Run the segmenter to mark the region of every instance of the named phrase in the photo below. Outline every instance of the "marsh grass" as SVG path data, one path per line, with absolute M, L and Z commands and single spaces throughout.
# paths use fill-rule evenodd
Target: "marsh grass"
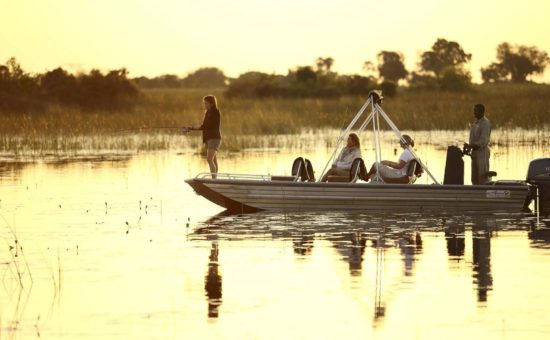
M 349 97 L 318 99 L 310 98 L 299 99 L 277 98 L 256 99 L 226 98 L 221 90 L 148 90 L 144 92 L 133 109 L 125 111 L 89 111 L 53 105 L 43 112 L 31 112 L 23 114 L 0 113 L 0 156 L 9 157 L 23 156 L 39 158 L 58 155 L 77 156 L 85 152 L 126 151 L 133 153 L 160 150 L 194 148 L 200 146 L 201 142 L 198 131 L 185 136 L 179 129 L 162 129 L 166 127 L 180 127 L 200 124 L 203 115 L 202 96 L 211 93 L 218 96 L 222 113 L 222 131 L 225 151 L 237 151 L 253 147 L 277 147 L 280 136 L 325 128 L 341 129 L 345 126 L 365 101 L 364 97 Z M 465 130 L 469 126 L 473 104 L 480 102 L 487 106 L 487 114 L 495 129 L 518 129 L 548 130 L 550 123 L 550 85 L 530 84 L 515 85 L 509 84 L 476 85 L 472 91 L 463 93 L 416 91 L 401 89 L 397 97 L 386 99 L 383 104 L 384 109 L 402 130 Z
M 34 283 L 30 262 L 26 255 L 21 240 L 18 236 L 15 226 L 10 224 L 4 216 L 0 215 L 0 220 L 4 222 L 3 228 L 0 228 L 0 235 L 4 240 L 6 244 L 4 252 L 0 252 L 2 274 L 1 285 L 9 301 L 8 305 L 10 308 L 6 309 L 8 315 L 5 318 L 0 312 L 0 340 L 4 337 L 13 339 L 21 329 L 21 326 L 25 318 L 26 308 L 30 298 Z M 52 307 L 57 300 L 58 303 L 62 290 L 62 286 L 64 271 L 62 266 L 60 254 L 58 250 L 56 268 L 49 265 L 48 261 L 44 258 L 47 268 L 49 269 L 54 288 Z M 40 336 L 39 324 L 40 320 L 40 316 L 38 314 L 34 327 L 39 338 Z M 39 283 L 41 283 L 39 274 Z

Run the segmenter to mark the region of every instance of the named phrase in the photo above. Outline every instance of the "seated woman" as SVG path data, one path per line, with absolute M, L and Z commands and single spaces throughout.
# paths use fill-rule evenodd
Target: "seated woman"
M 400 156 L 398 162 L 394 162 L 386 160 L 373 164 L 373 165 L 365 177 L 372 180 L 376 175 L 378 169 L 380 175 L 384 182 L 391 183 L 410 183 L 410 179 L 407 173 L 410 162 L 416 158 L 408 148 L 408 146 L 414 147 L 414 140 L 408 135 L 403 135 L 403 140 L 400 140 L 400 145 L 404 150 Z
M 333 175 L 342 176 L 349 176 L 349 172 L 352 164 L 355 158 L 361 158 L 360 143 L 358 136 L 354 133 L 351 133 L 348 137 L 346 147 L 343 148 L 339 155 L 332 164 L 332 168 L 328 170 L 326 174 L 322 177 L 321 181 L 326 182 L 329 176 Z

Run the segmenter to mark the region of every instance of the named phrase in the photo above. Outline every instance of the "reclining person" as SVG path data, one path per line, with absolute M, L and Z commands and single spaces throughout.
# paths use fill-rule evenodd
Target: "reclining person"
M 410 183 L 413 178 L 410 178 L 407 173 L 410 162 L 416 158 L 408 148 L 408 146 L 414 147 L 414 140 L 408 135 L 403 135 L 400 141 L 400 145 L 404 150 L 400 156 L 398 162 L 394 162 L 386 160 L 373 164 L 366 177 L 371 180 L 375 177 L 378 169 L 380 176 L 384 182 L 391 183 Z M 420 170 L 419 171 L 415 171 L 417 174 Z
M 342 176 L 349 176 L 349 172 L 352 164 L 355 158 L 361 158 L 360 143 L 358 136 L 354 133 L 351 133 L 348 138 L 346 147 L 343 148 L 338 156 L 333 163 L 332 166 L 322 178 L 321 181 L 326 182 L 329 176 L 333 175 Z

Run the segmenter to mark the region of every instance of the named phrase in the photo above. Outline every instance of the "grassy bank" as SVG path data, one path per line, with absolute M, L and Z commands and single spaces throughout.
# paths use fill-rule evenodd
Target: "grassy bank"
M 324 99 L 258 99 L 224 98 L 222 89 L 216 90 L 147 90 L 138 100 L 136 107 L 127 111 L 87 111 L 59 106 L 50 106 L 46 112 L 20 114 L 0 113 L 0 130 L 1 134 L 38 135 L 60 134 L 69 135 L 82 135 L 117 132 L 123 130 L 160 126 L 181 126 L 201 123 L 203 109 L 201 99 L 204 94 L 211 92 L 219 97 L 220 105 L 223 115 L 223 131 L 229 134 L 275 134 L 296 132 L 303 128 L 340 127 L 345 125 L 360 107 L 366 98 L 360 97 L 348 97 Z M 445 129 L 456 130 L 468 128 L 473 104 L 480 102 L 486 104 L 488 117 L 496 128 L 520 127 L 530 129 L 536 129 L 550 124 L 550 85 L 526 84 L 522 85 L 503 84 L 499 85 L 479 85 L 472 91 L 465 93 L 402 91 L 394 98 L 386 98 L 382 106 L 400 128 L 410 130 Z
M 227 145 L 243 143 L 237 141 L 238 135 L 267 135 L 296 133 L 305 129 L 340 128 L 346 125 L 363 103 L 364 97 L 348 97 L 324 99 L 285 99 L 281 98 L 261 99 L 224 98 L 223 89 L 215 90 L 149 90 L 144 92 L 133 109 L 125 111 L 87 111 L 59 106 L 51 106 L 44 112 L 18 114 L 0 113 L 0 150 L 7 151 L 27 150 L 84 149 L 142 149 L 151 150 L 167 148 L 167 141 L 157 135 L 178 134 L 178 130 L 156 130 L 147 128 L 174 126 L 197 125 L 201 123 L 203 112 L 201 97 L 209 92 L 218 96 L 222 113 L 222 132 Z M 473 104 L 480 102 L 487 106 L 487 115 L 495 128 L 549 129 L 550 123 L 550 85 L 522 84 L 477 85 L 472 92 L 460 93 L 432 92 L 414 92 L 402 89 L 395 98 L 386 98 L 382 106 L 402 130 L 463 130 L 468 128 Z M 190 143 L 194 146 L 201 141 L 193 137 Z M 135 139 L 136 134 L 146 136 L 140 140 Z

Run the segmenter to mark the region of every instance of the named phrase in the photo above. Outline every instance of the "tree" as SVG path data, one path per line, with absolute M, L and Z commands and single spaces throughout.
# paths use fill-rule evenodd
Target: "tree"
M 25 72 L 15 58 L 12 57 L 7 61 L 5 65 L 0 66 L 0 91 L 6 94 L 9 93 L 18 97 L 31 96 L 35 94 L 38 88 L 37 85 L 37 78 Z
M 372 78 L 358 75 L 352 75 L 350 76 L 343 76 L 339 77 L 343 88 L 347 94 L 360 95 L 365 95 L 376 87 L 376 80 Z
M 402 54 L 396 52 L 390 51 L 381 51 L 378 55 L 378 71 L 380 76 L 385 82 L 390 81 L 396 83 L 401 79 L 403 79 L 407 76 L 408 72 L 405 67 L 403 62 L 404 58 Z
M 510 80 L 517 83 L 526 82 L 528 76 L 534 74 L 542 74 L 550 62 L 550 58 L 546 52 L 539 50 L 534 46 L 512 45 L 505 42 L 497 46 L 497 63 L 492 63 L 487 67 L 481 69 L 482 77 L 485 82 Z
M 181 84 L 182 80 L 176 75 L 170 74 L 167 74 L 160 76 L 158 80 L 162 85 L 163 83 L 163 87 L 170 88 L 177 88 L 181 86 Z
M 64 101 L 69 102 L 74 100 L 78 85 L 76 78 L 63 69 L 59 67 L 58 68 L 47 72 L 40 77 L 40 86 L 44 94 L 51 99 L 58 101 Z
M 433 45 L 431 50 L 424 52 L 421 56 L 420 67 L 423 72 L 431 72 L 438 78 L 440 77 L 443 70 L 450 67 L 461 73 L 466 74 L 464 67 L 471 59 L 471 54 L 466 53 L 458 43 L 453 41 L 448 41 L 439 37 Z
M 207 67 L 205 68 L 201 68 L 193 72 L 186 76 L 183 80 L 183 85 L 187 87 L 198 88 L 217 88 L 226 86 L 227 78 L 221 69 L 213 67 Z
M 12 57 L 6 62 L 6 66 L 8 70 L 8 73 L 12 79 L 17 80 L 18 80 L 22 78 L 27 75 L 26 74 L 21 67 L 14 57 Z
M 232 79 L 230 81 L 226 91 L 227 96 L 232 97 L 245 97 L 260 98 L 281 95 L 283 90 L 283 76 L 272 75 L 261 72 L 248 72 L 241 74 L 238 78 Z
M 438 80 L 439 88 L 443 90 L 452 91 L 459 91 L 468 90 L 471 86 L 471 78 L 469 73 L 463 72 L 452 67 L 447 67 L 442 70 L 440 77 Z
M 364 72 L 366 73 L 367 77 L 374 77 L 374 74 L 376 69 L 374 65 L 371 61 L 365 61 L 362 67 Z
M 297 81 L 300 82 L 315 82 L 317 78 L 316 74 L 313 70 L 311 66 L 301 66 L 297 68 L 295 72 Z
M 321 73 L 329 73 L 331 70 L 332 65 L 334 64 L 334 59 L 330 57 L 325 58 L 321 57 L 318 57 L 316 61 L 317 71 Z
M 481 68 L 481 74 L 482 78 L 485 83 L 494 82 L 502 82 L 506 81 L 509 73 L 503 66 L 502 64 L 498 63 L 493 63 L 485 68 Z

